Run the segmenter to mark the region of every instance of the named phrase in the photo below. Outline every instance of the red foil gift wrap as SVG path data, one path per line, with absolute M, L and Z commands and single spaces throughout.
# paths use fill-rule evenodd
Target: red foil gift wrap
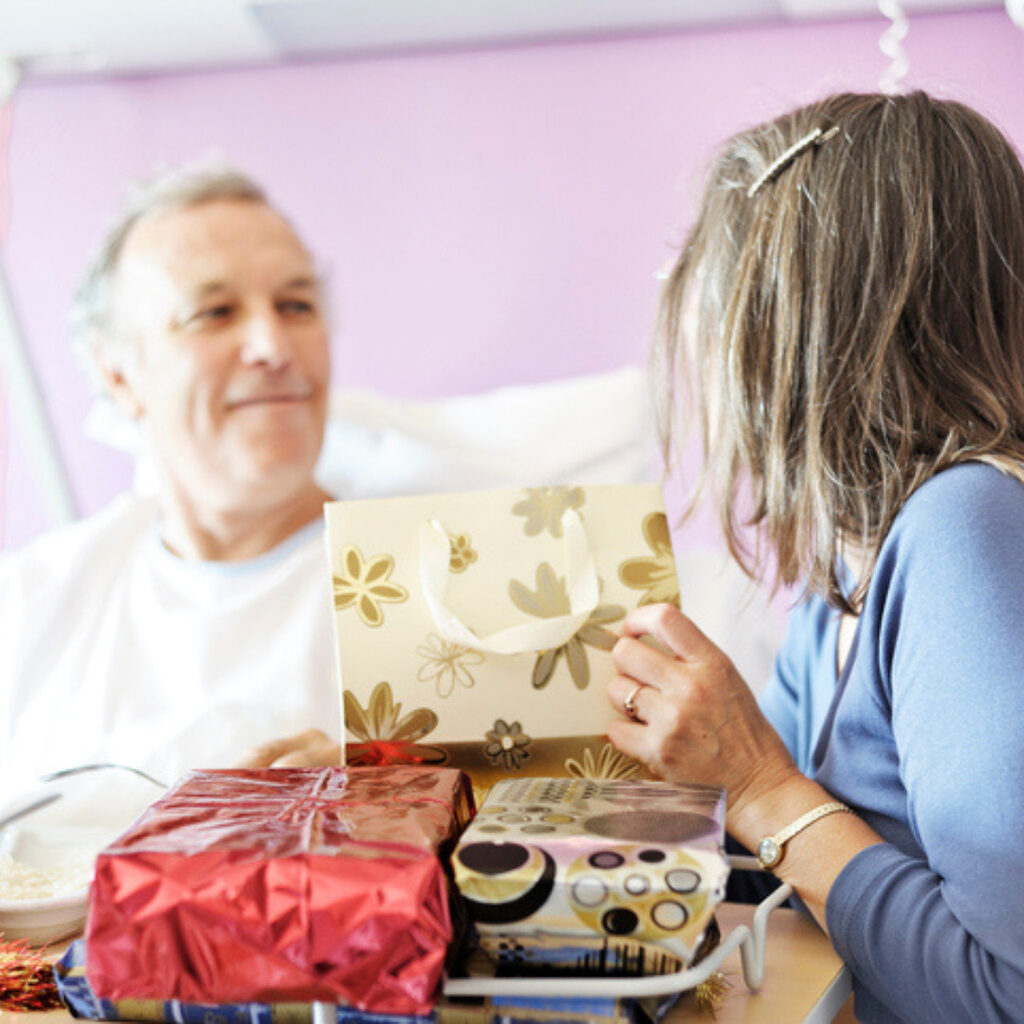
M 96 995 L 110 999 L 174 999 L 197 1003 L 330 1001 L 374 1012 L 412 1015 L 428 1013 L 436 996 L 452 931 L 446 874 L 438 854 L 449 847 L 473 812 L 467 777 L 452 769 L 393 766 L 378 768 L 269 769 L 190 772 L 97 858 L 87 925 L 87 973 Z

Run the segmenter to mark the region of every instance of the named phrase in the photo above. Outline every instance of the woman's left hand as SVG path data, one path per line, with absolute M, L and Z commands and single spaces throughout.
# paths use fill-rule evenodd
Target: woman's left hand
M 730 818 L 800 773 L 775 730 L 761 712 L 752 693 L 727 656 L 676 607 L 665 604 L 639 607 L 628 615 L 612 654 L 618 674 L 608 685 L 609 700 L 623 718 L 612 723 L 608 738 L 622 751 L 646 764 L 654 774 L 670 781 L 704 782 L 726 788 Z M 656 649 L 638 638 L 652 636 L 665 650 Z M 630 716 L 624 706 L 630 698 L 636 713 Z

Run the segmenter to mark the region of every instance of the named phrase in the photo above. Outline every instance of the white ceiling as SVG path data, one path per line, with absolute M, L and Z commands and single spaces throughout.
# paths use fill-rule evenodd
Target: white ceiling
M 748 21 L 799 20 L 872 16 L 884 21 L 875 0 L 0 0 L 0 59 L 13 60 L 23 76 L 146 74 L 210 67 L 280 62 L 307 57 L 358 55 L 426 48 L 476 46 L 684 29 Z M 999 0 L 903 0 L 902 7 L 910 14 L 928 11 L 1004 6 Z

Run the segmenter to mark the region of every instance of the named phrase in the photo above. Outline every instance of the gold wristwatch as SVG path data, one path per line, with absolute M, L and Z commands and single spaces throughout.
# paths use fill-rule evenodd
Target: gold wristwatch
M 790 839 L 821 818 L 836 812 L 852 812 L 848 806 L 838 801 L 831 801 L 823 804 L 807 812 L 774 835 L 763 838 L 757 846 L 756 857 L 760 867 L 766 871 L 778 865 L 782 859 L 785 845 Z

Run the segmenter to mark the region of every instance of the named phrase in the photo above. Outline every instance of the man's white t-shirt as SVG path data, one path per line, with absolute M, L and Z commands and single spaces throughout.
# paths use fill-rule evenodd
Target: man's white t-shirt
M 263 556 L 244 562 L 191 562 L 175 557 L 160 542 L 154 503 L 126 495 L 95 516 L 46 535 L 0 561 L 0 795 L 31 784 L 43 772 L 95 761 L 115 761 L 143 769 L 169 783 L 190 767 L 229 767 L 256 743 L 317 728 L 340 740 L 340 707 L 331 619 L 331 596 L 322 522 L 318 519 Z

